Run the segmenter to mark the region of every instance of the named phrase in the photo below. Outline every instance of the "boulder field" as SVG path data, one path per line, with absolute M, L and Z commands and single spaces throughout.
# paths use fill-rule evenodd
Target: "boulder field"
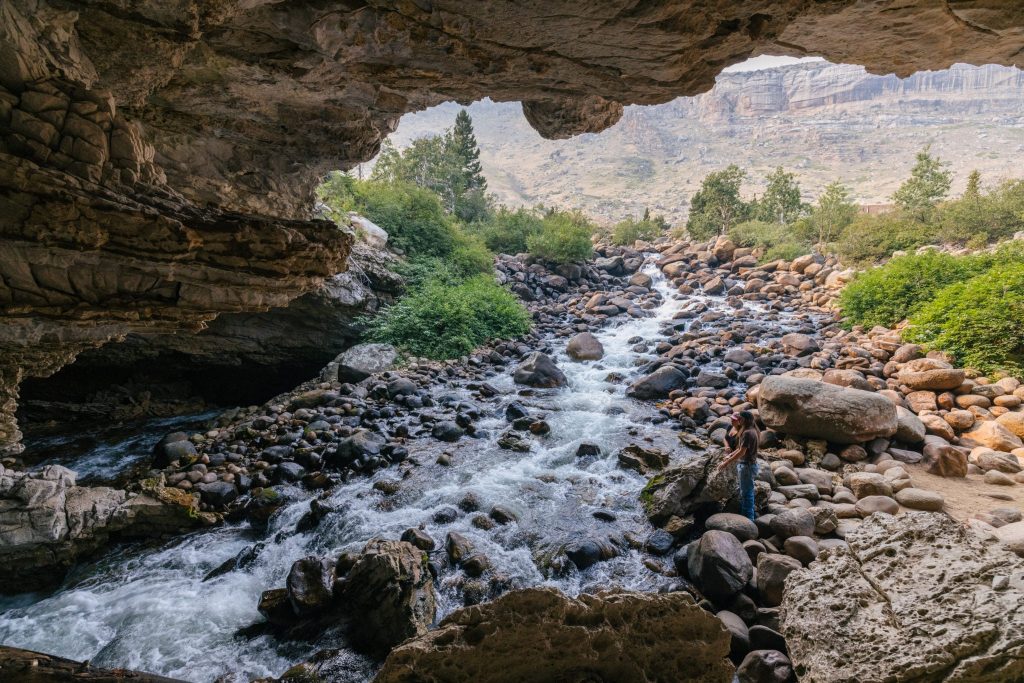
M 637 514 L 647 536 L 621 533 L 614 527 L 620 510 L 603 509 L 593 516 L 607 528 L 584 530 L 533 556 L 538 571 L 549 579 L 591 575 L 609 562 L 641 561 L 662 592 L 596 591 L 591 586 L 577 597 L 514 583 L 497 568 L 489 547 L 457 531 L 431 534 L 430 523 L 472 518 L 472 528 L 495 535 L 517 532 L 515 500 L 483 504 L 469 493 L 420 525 L 370 540 L 357 553 L 320 552 L 292 559 L 286 580 L 252 598 L 255 623 L 238 635 L 303 640 L 332 628 L 345 635 L 345 643 L 380 664 L 377 681 L 531 680 L 528 670 L 552 671 L 556 680 L 1013 680 L 1020 675 L 1021 625 L 1012 606 L 1019 602 L 1024 523 L 1012 496 L 1021 479 L 1019 430 L 1023 389 L 1012 377 L 995 380 L 955 366 L 939 355 L 902 342 L 894 329 L 840 330 L 830 306 L 835 295 L 853 274 L 833 261 L 814 255 L 760 264 L 754 254 L 721 238 L 708 245 L 664 240 L 630 247 L 599 246 L 596 260 L 583 265 L 551 267 L 509 255 L 496 259 L 497 276 L 527 302 L 536 328 L 519 340 L 503 341 L 446 363 L 404 357 L 388 346 L 356 346 L 337 357 L 318 377 L 264 405 L 235 411 L 205 434 L 170 434 L 157 447 L 148 483 L 131 492 L 90 489 L 117 509 L 149 494 L 143 486 L 189 500 L 193 516 L 249 522 L 256 534 L 265 529 L 293 486 L 316 492 L 295 528 L 299 533 L 313 532 L 331 512 L 340 514 L 322 494 L 341 483 L 376 474 L 369 492 L 381 497 L 381 506 L 400 504 L 404 481 L 428 454 L 440 468 L 457 467 L 457 445 L 492 432 L 499 449 L 526 454 L 559 426 L 537 397 L 559 397 L 566 387 L 566 372 L 580 362 L 599 368 L 604 350 L 594 333 L 624 321 L 645 320 L 670 295 L 684 300 L 657 334 L 628 340 L 639 362 L 633 372 L 610 373 L 604 382 L 638 402 L 656 402 L 629 446 L 608 453 L 607 445 L 585 440 L 566 456 L 586 460 L 608 457 L 619 469 L 616 476 L 648 478 L 636 487 Z M 730 414 L 750 409 L 763 428 L 753 521 L 738 514 L 736 472 L 718 467 Z M 335 677 L 346 660 L 324 652 L 284 674 L 282 681 Z M 957 483 L 981 487 L 988 497 L 956 522 L 944 510 Z M 0 508 L 0 519 L 36 518 L 35 497 L 5 485 L 2 502 L 20 500 L 21 508 Z M 117 535 L 114 523 L 95 522 L 88 542 L 67 557 L 83 557 Z M 56 469 L 39 475 L 4 473 L 11 480 L 61 481 L 67 491 L 75 487 Z M 206 578 L 245 566 L 245 554 L 228 561 Z M 678 437 L 675 447 L 654 440 L 656 432 Z M 954 489 L 930 490 L 935 477 Z M 38 538 L 23 547 L 49 548 Z

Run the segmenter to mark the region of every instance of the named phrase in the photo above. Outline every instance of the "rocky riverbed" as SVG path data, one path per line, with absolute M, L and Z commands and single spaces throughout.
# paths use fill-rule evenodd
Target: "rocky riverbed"
M 336 681 L 403 680 L 408 671 L 439 671 L 434 680 L 524 680 L 514 664 L 526 642 L 548 642 L 545 671 L 581 671 L 610 680 L 640 680 L 638 671 L 661 671 L 654 680 L 729 680 L 734 664 L 742 681 L 894 680 L 913 672 L 924 680 L 946 680 L 951 671 L 997 676 L 956 680 L 1011 680 L 1020 673 L 1024 628 L 1011 606 L 1024 595 L 1021 529 L 1021 387 L 1015 380 L 974 377 L 884 329 L 841 331 L 829 306 L 852 272 L 816 256 L 765 264 L 723 239 L 708 245 L 664 241 L 631 249 L 604 247 L 593 263 L 552 269 L 514 257 L 498 257 L 496 271 L 534 312 L 534 332 L 447 364 L 398 357 L 385 347 L 357 347 L 342 354 L 315 379 L 258 407 L 237 410 L 206 431 L 169 433 L 156 445 L 150 471 L 114 504 L 61 536 L 0 536 L 3 558 L 34 558 L 40 578 L 63 581 L 57 591 L 8 598 L 0 615 L 0 643 L 112 667 L 123 666 L 194 681 L 313 676 Z M 756 522 L 737 516 L 734 474 L 713 471 L 731 412 L 754 409 L 764 426 Z M 119 504 L 146 497 L 184 502 L 198 531 L 151 546 L 126 545 L 97 556 L 104 545 L 148 534 L 116 526 Z M 3 473 L 4 520 L 40 519 L 33 487 L 47 487 L 52 510 L 62 510 L 76 482 L 52 467 L 35 474 Z M 634 623 L 642 611 L 658 633 L 691 634 L 669 665 Z M 891 637 L 916 643 L 910 652 L 878 661 L 860 646 L 881 623 Z M 977 563 L 933 580 L 940 593 L 915 586 L 911 567 L 957 565 L 965 552 Z M 939 476 L 952 485 L 967 529 L 948 518 L 944 495 L 918 483 Z M 946 644 L 954 633 L 960 646 L 952 657 L 920 657 Z M 601 653 L 610 647 L 633 657 L 617 671 Z M 941 616 L 919 623 L 910 614 L 928 601 Z M 832 600 L 854 613 L 836 623 Z M 969 599 L 981 590 L 997 613 Z M 878 553 L 903 559 L 902 566 L 877 562 Z

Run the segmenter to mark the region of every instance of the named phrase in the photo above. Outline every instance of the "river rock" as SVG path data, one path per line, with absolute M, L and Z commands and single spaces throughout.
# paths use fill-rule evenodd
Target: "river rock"
M 896 406 L 897 420 L 897 429 L 893 437 L 898 441 L 909 444 L 915 444 L 923 441 L 926 434 L 926 429 L 924 423 L 912 412 L 900 406 Z
M 781 342 L 784 353 L 795 356 L 801 356 L 809 354 L 819 350 L 819 346 L 816 340 L 808 335 L 794 332 L 786 334 L 781 338 Z
M 972 429 L 964 433 L 962 437 L 978 444 L 997 451 L 1009 452 L 1017 448 L 1024 447 L 1024 442 L 1008 429 L 997 421 L 985 420 L 976 423 Z
M 340 598 L 352 619 L 350 635 L 359 646 L 373 654 L 381 656 L 403 640 L 424 635 L 434 620 L 436 607 L 434 587 L 425 552 L 406 542 L 376 539 L 369 542 L 345 577 L 340 590 Z
M 737 669 L 736 674 L 738 683 L 789 683 L 793 678 L 793 672 L 790 660 L 782 652 L 775 650 L 753 650 L 746 655 Z
M 773 376 L 765 379 L 759 387 L 758 408 L 760 417 L 767 427 L 788 434 L 824 439 L 830 442 L 842 444 L 865 442 L 880 437 L 889 437 L 896 433 L 898 424 L 895 406 L 885 398 L 876 393 L 841 387 L 812 380 Z
M 780 619 L 793 666 L 808 683 L 853 683 L 867 681 L 1009 681 L 1024 678 L 1024 616 L 1019 606 L 1024 603 L 1024 585 L 999 579 L 1024 572 L 1024 561 L 1000 545 L 990 543 L 943 513 L 909 512 L 903 516 L 874 515 L 846 535 L 849 546 L 825 549 L 810 567 L 792 573 L 788 579 Z
M 966 454 L 961 450 L 949 444 L 939 437 L 929 436 L 925 440 L 925 444 L 922 452 L 923 456 L 923 461 L 927 466 L 927 471 L 938 476 L 964 478 L 967 474 L 968 459 Z
M 590 360 L 598 360 L 602 358 L 604 354 L 604 350 L 602 345 L 598 339 L 590 332 L 583 332 L 573 336 L 569 341 L 566 348 L 566 353 L 571 359 L 579 361 Z
M 1024 439 L 1024 412 L 1008 412 L 997 417 L 996 422 L 1020 439 Z
M 621 450 L 618 455 L 618 462 L 620 467 L 633 470 L 641 474 L 645 474 L 665 468 L 669 464 L 670 458 L 669 454 L 657 448 L 640 446 L 636 444 L 630 444 Z
M 296 615 L 300 617 L 307 617 L 322 611 L 329 606 L 332 596 L 335 563 L 333 559 L 308 556 L 293 563 L 286 580 L 286 588 L 289 601 Z
M 954 368 L 949 363 L 931 358 L 921 358 L 910 361 L 903 365 L 898 375 L 898 380 L 912 390 L 924 390 L 939 391 L 956 389 L 964 382 L 965 374 L 963 370 Z
M 514 379 L 516 383 L 539 388 L 551 388 L 563 386 L 568 382 L 566 377 L 549 356 L 541 352 L 534 352 L 515 370 Z
M 765 605 L 774 607 L 781 604 L 784 592 L 786 578 L 793 572 L 800 569 L 802 565 L 800 561 L 787 555 L 766 552 L 758 556 L 756 579 L 757 588 Z
M 524 681 L 698 681 L 710 683 L 730 683 L 733 669 L 727 660 L 731 637 L 718 618 L 696 606 L 685 591 L 658 594 L 609 591 L 569 598 L 553 588 L 539 587 L 512 591 L 493 601 L 455 611 L 440 622 L 437 629 L 395 648 L 385 661 L 374 683 L 402 683 L 423 679 L 424 672 L 444 672 L 444 683 L 520 683 Z
M 333 381 L 357 383 L 375 374 L 395 369 L 400 356 L 398 350 L 390 344 L 367 343 L 355 345 L 340 354 L 325 368 L 322 378 L 326 381 Z
M 904 507 L 915 510 L 930 511 L 941 511 L 944 505 L 944 497 L 939 493 L 927 490 L 910 487 L 896 492 L 895 497 L 896 501 Z
M 742 542 L 756 539 L 758 536 L 758 530 L 757 526 L 753 521 L 742 515 L 733 513 L 716 513 L 708 518 L 705 523 L 706 529 L 714 529 L 730 533 Z
M 703 455 L 667 468 L 650 480 L 641 493 L 641 500 L 648 518 L 656 525 L 662 525 L 673 517 L 685 518 L 699 511 L 710 509 L 720 509 L 737 491 L 736 469 L 731 467 L 715 472 L 713 458 L 709 455 Z
M 698 585 L 704 594 L 716 601 L 723 601 L 738 593 L 754 574 L 749 556 L 738 539 L 730 533 L 712 529 L 704 533 L 699 540 L 688 549 L 687 563 L 689 575 Z
M 774 516 L 769 523 L 771 530 L 783 540 L 793 536 L 812 536 L 816 525 L 814 515 L 806 508 L 793 508 Z
M 110 669 L 94 666 L 88 661 L 83 662 L 75 661 L 37 652 L 4 646 L 0 646 L 0 679 L 10 683 L 120 683 L 124 681 L 132 683 L 184 683 L 179 679 L 173 679 L 149 673 L 125 669 L 119 667 Z
M 671 391 L 685 387 L 687 375 L 674 366 L 666 365 L 659 368 L 652 373 L 641 378 L 632 384 L 626 391 L 627 396 L 634 398 L 647 400 L 667 397 Z

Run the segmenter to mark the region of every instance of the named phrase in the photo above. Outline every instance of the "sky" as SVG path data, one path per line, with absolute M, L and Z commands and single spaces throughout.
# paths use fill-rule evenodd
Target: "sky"
M 761 55 L 763 56 L 754 57 L 747 60 L 724 69 L 725 72 L 735 72 L 754 71 L 799 63 L 825 61 L 820 57 L 806 57 L 800 58 L 785 56 Z

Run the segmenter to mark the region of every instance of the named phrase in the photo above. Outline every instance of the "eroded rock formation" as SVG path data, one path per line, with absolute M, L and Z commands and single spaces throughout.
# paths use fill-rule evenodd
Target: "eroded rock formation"
M 527 681 L 679 681 L 726 682 L 732 680 L 732 666 L 728 663 L 729 636 L 719 620 L 696 605 L 687 593 L 646 594 L 626 592 L 604 592 L 572 599 L 551 588 L 533 588 L 513 591 L 489 603 L 458 610 L 444 619 L 437 629 L 394 648 L 375 679 L 376 683 L 395 683 L 413 680 L 428 682 L 490 681 L 500 683 Z
M 985 539 L 942 513 L 911 512 L 899 517 L 875 513 L 845 539 L 850 546 L 825 550 L 809 568 L 790 574 L 786 582 L 782 626 L 796 673 L 806 683 L 832 683 L 901 680 L 940 681 L 1009 681 L 1024 678 L 1024 613 L 1019 609 L 1024 599 L 1024 562 L 1003 545 Z
M 606 0 L 596 3 L 476 3 L 294 2 L 70 3 L 63 0 L 9 0 L 0 10 L 0 311 L 0 451 L 15 451 L 18 433 L 11 414 L 22 378 L 50 374 L 84 348 L 135 332 L 194 331 L 221 312 L 256 311 L 282 305 L 343 269 L 350 240 L 325 221 L 310 221 L 312 188 L 323 171 L 369 159 L 403 113 L 449 100 L 521 100 L 530 122 L 546 137 L 600 131 L 620 118 L 623 104 L 652 104 L 708 90 L 722 67 L 758 53 L 816 54 L 902 75 L 959 62 L 1019 64 L 1024 44 L 1024 19 L 1015 7 L 976 0 L 844 2 L 773 1 L 640 3 L 635 0 Z

